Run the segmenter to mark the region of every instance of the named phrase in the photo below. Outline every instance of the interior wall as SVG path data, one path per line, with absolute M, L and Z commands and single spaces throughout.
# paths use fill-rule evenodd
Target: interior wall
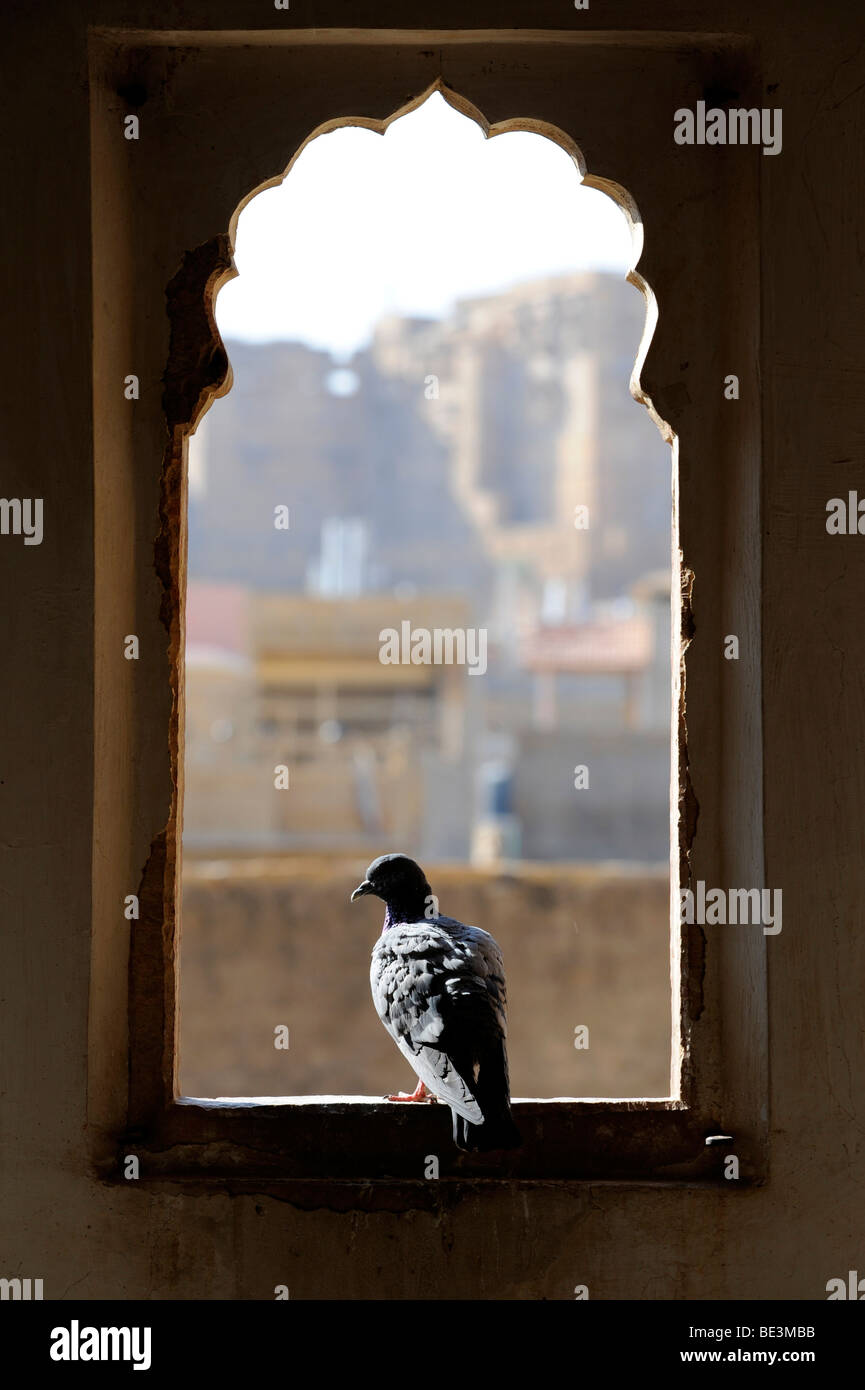
M 14 4 L 5 11 L 3 68 L 9 113 L 0 158 L 8 211 L 0 228 L 8 276 L 3 354 L 4 495 L 45 498 L 45 539 L 37 548 L 0 536 L 0 577 L 6 685 L 0 840 L 4 846 L 2 1068 L 3 1274 L 44 1278 L 47 1298 L 271 1298 L 275 1283 L 289 1284 L 292 1298 L 569 1298 L 579 1282 L 596 1298 L 822 1298 L 827 1280 L 861 1266 L 862 981 L 862 695 L 865 660 L 858 639 L 865 564 L 860 537 L 826 535 L 826 502 L 856 487 L 861 469 L 863 404 L 861 234 L 865 180 L 860 148 L 865 109 L 865 21 L 842 0 L 825 5 L 671 0 L 649 11 L 637 0 L 571 13 L 557 0 L 522 6 L 445 0 L 432 13 L 417 0 L 352 5 L 353 26 L 558 28 L 569 25 L 644 33 L 653 23 L 686 36 L 732 34 L 753 36 L 761 50 L 767 105 L 783 107 L 784 151 L 762 160 L 763 658 L 766 884 L 784 891 L 784 928 L 769 950 L 770 1178 L 762 1187 L 595 1186 L 440 1187 L 424 1210 L 390 1210 L 369 1190 L 349 1210 L 166 1184 L 104 1183 L 92 1170 L 87 1129 L 88 1011 L 113 1005 L 90 995 L 91 856 L 109 866 L 120 845 L 93 837 L 94 750 L 102 734 L 94 716 L 94 600 L 96 529 L 124 526 L 123 499 L 94 513 L 88 26 L 235 30 L 345 23 L 339 0 L 294 3 L 287 16 L 246 0 L 61 3 Z M 230 116 L 230 92 L 224 110 L 202 113 L 201 137 Z M 118 761 L 147 795 L 153 772 Z M 742 234 L 739 226 L 717 226 L 715 251 Z M 167 240 L 185 237 L 181 204 Z M 712 258 L 712 244 L 680 251 Z

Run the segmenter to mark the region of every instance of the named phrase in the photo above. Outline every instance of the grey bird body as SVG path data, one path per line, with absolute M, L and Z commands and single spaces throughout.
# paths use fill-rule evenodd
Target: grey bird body
M 488 932 L 441 915 L 419 916 L 417 910 L 423 901 L 433 901 L 421 869 L 403 856 L 386 856 L 374 862 L 355 896 L 371 892 L 383 897 L 388 907 L 384 928 L 372 952 L 370 979 L 374 1004 L 380 1019 L 428 1092 L 452 1109 L 454 1142 L 463 1149 L 513 1148 L 521 1141 L 510 1113 L 508 1066 L 506 1049 L 507 997 L 501 950 Z M 392 876 L 395 871 L 420 874 L 416 894 L 401 892 L 402 880 L 389 894 L 374 886 L 377 878 Z M 392 865 L 395 859 L 411 866 L 411 871 Z M 418 896 L 424 888 L 429 899 Z

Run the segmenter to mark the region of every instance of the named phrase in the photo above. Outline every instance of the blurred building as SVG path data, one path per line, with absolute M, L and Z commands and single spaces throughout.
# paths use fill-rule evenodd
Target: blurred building
M 184 847 L 193 854 L 309 848 L 373 853 L 396 836 L 433 854 L 448 855 L 450 843 L 461 844 L 469 834 L 471 762 L 465 757 L 472 711 L 472 685 L 464 669 L 451 665 L 381 664 L 379 632 L 404 620 L 404 604 L 382 595 L 347 599 L 256 593 L 235 587 L 190 581 L 187 598 L 186 749 L 184 803 Z M 411 601 L 415 626 L 465 627 L 468 607 L 462 598 L 433 595 Z M 231 614 L 220 635 L 221 615 Z
M 190 449 L 189 586 L 185 846 L 191 852 L 317 851 L 400 845 L 424 857 L 489 864 L 529 859 L 667 861 L 669 835 L 671 461 L 669 450 L 626 387 L 643 326 L 643 299 L 616 276 L 581 274 L 545 280 L 462 303 L 443 321 L 391 318 L 381 323 L 369 348 L 338 370 L 328 355 L 293 343 L 229 345 L 236 384 L 208 413 Z M 381 664 L 377 634 L 406 620 L 421 628 L 482 628 L 488 639 L 488 670 L 476 680 L 464 668 Z M 289 769 L 290 791 L 273 787 L 278 765 Z M 588 765 L 590 787 L 575 788 L 575 766 Z
M 626 387 L 642 329 L 643 303 L 632 287 L 612 276 L 567 276 L 460 304 L 446 321 L 386 320 L 368 349 L 337 370 L 328 355 L 295 344 L 229 345 L 236 384 L 208 413 L 190 450 L 182 967 L 183 1088 L 194 1095 L 391 1091 L 408 1080 L 367 999 L 368 952 L 381 916 L 347 904 L 349 893 L 371 857 L 401 849 L 424 863 L 445 910 L 495 931 L 509 963 L 512 1080 L 517 1095 L 666 1094 L 670 1061 L 669 894 L 671 464 L 669 451 Z M 413 629 L 484 629 L 487 670 L 473 677 L 464 666 L 381 662 L 380 633 L 406 623 Z M 290 1023 L 291 1049 L 277 1053 L 261 1016 Z M 324 991 L 344 1022 L 351 1050 L 335 1037 L 320 1006 Z M 593 1030 L 590 1051 L 573 1047 L 577 1022 Z M 544 922 L 543 950 L 533 933 Z
M 580 273 L 522 285 L 503 293 L 460 303 L 446 320 L 385 319 L 368 349 L 355 355 L 350 368 L 336 371 L 329 354 L 294 343 L 229 343 L 235 384 L 204 418 L 190 446 L 189 570 L 192 576 L 274 591 L 321 590 L 317 575 L 334 573 L 335 533 L 341 532 L 344 564 L 354 535 L 353 571 L 362 570 L 364 592 L 390 592 L 409 585 L 422 592 L 467 592 L 504 636 L 546 608 L 571 621 L 585 616 L 588 604 L 624 595 L 646 572 L 670 566 L 671 454 L 644 410 L 630 398 L 627 385 L 643 330 L 644 302 L 635 288 L 618 276 Z M 291 533 L 273 528 L 273 508 L 290 506 Z M 587 524 L 575 528 L 576 508 L 588 508 Z

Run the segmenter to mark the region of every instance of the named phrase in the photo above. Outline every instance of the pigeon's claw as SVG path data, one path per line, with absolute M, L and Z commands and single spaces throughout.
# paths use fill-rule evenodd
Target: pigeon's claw
M 422 1079 L 418 1084 L 414 1092 L 410 1094 L 402 1092 L 387 1096 L 387 1100 L 395 1102 L 413 1102 L 424 1101 L 435 1102 L 436 1097 L 428 1091 Z

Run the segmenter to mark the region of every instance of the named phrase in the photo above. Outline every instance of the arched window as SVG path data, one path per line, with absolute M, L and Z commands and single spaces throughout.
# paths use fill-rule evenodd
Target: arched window
M 489 138 L 456 97 L 436 91 L 378 133 L 349 124 L 308 142 L 283 182 L 247 202 L 236 227 L 236 270 L 215 301 L 215 318 L 231 361 L 233 387 L 206 414 L 189 446 L 186 719 L 210 734 L 185 748 L 181 1084 L 186 1095 L 364 1093 L 393 1090 L 400 1063 L 370 1006 L 365 959 L 378 927 L 349 908 L 346 887 L 376 855 L 401 848 L 422 862 L 445 911 L 493 931 L 504 951 L 510 989 L 512 1084 L 516 1095 L 667 1096 L 670 1084 L 669 861 L 672 672 L 670 626 L 672 484 L 670 448 L 627 390 L 646 321 L 646 300 L 627 279 L 640 246 L 633 223 L 607 194 L 583 185 L 574 148 L 518 127 Z M 321 1004 L 325 987 L 338 993 L 342 1028 L 335 1033 Z M 279 1025 L 298 1039 L 292 1049 L 273 1046 Z

